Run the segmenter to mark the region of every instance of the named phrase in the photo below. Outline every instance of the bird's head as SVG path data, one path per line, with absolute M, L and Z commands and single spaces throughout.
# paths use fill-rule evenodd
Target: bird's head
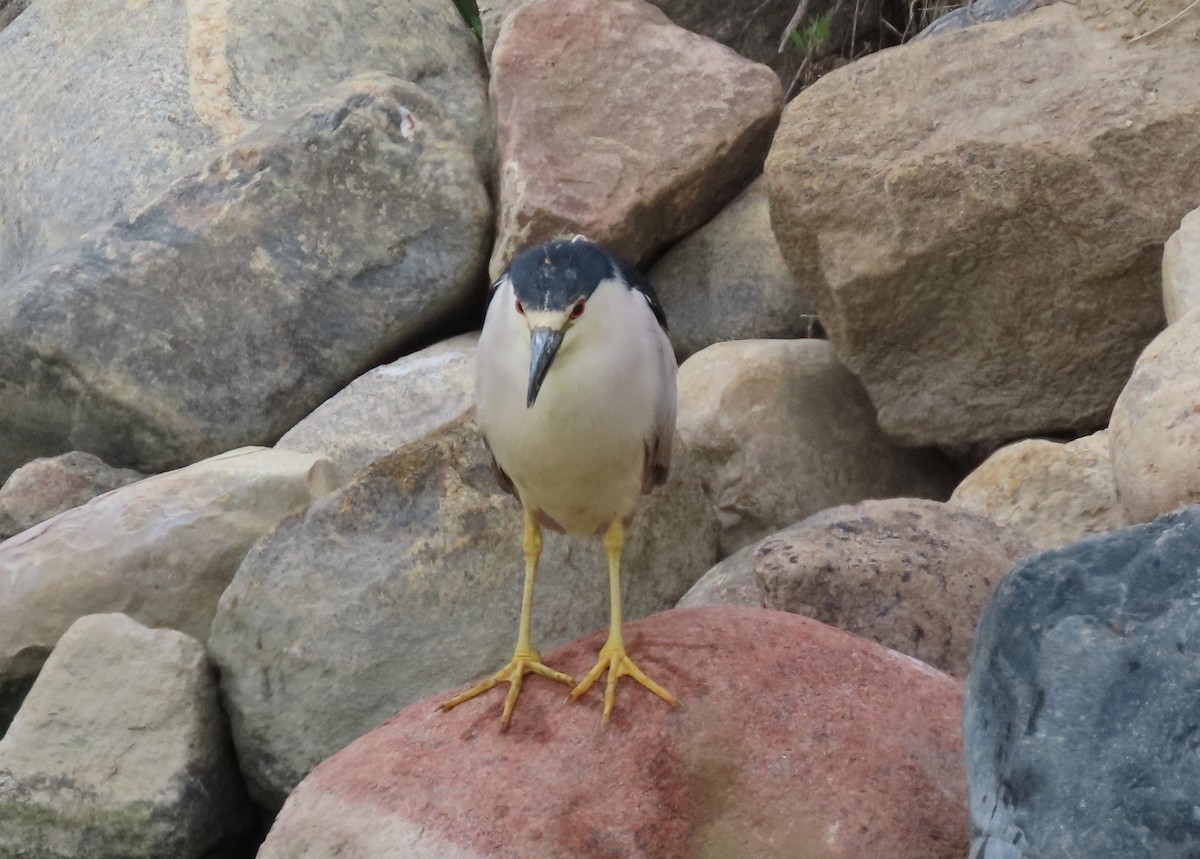
M 519 317 L 523 325 L 512 325 L 509 330 L 526 331 L 529 337 L 530 363 L 526 406 L 531 408 L 556 357 L 577 343 L 605 341 L 606 327 L 622 323 L 610 313 L 588 311 L 589 304 L 603 305 L 609 291 L 642 291 L 654 312 L 662 319 L 656 298 L 644 279 L 618 257 L 600 246 L 580 237 L 570 240 L 556 240 L 534 247 L 518 255 L 493 286 L 492 303 L 505 298 L 507 306 L 493 308 L 494 312 Z

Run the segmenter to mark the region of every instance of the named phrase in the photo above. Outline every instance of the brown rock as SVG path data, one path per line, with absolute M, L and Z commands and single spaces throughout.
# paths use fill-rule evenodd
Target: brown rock
M 1139 351 L 1162 325 L 1159 268 L 1162 244 L 1200 200 L 1200 89 L 1195 85 L 1200 43 L 1149 39 L 1130 46 L 1114 32 L 1097 32 L 1071 3 L 1057 3 L 1027 15 L 878 53 L 826 76 L 796 99 L 787 109 L 767 163 L 773 226 L 791 270 L 817 301 L 819 314 L 845 365 L 863 381 L 886 432 L 908 444 L 949 444 L 1011 439 L 1055 431 L 1090 431 L 1102 427 Z
M 600 698 L 592 692 L 569 707 L 557 686 L 533 677 L 524 688 L 509 732 L 498 732 L 499 692 L 444 713 L 434 710 L 438 699 L 419 702 L 322 764 L 292 793 L 259 855 L 260 859 L 313 859 L 338 855 L 393 859 L 499 859 L 534 856 L 700 859 L 704 857 L 962 859 L 967 845 L 966 791 L 960 748 L 960 686 L 954 680 L 898 654 L 806 619 L 755 608 L 679 609 L 627 625 L 627 640 L 645 670 L 679 695 L 682 705 L 673 711 L 648 692 L 622 680 L 611 726 L 599 734 Z M 579 674 L 591 666 L 603 636 L 597 633 L 550 654 L 547 661 Z
M 111 468 L 92 454 L 76 451 L 55 457 L 36 459 L 13 472 L 0 488 L 0 540 L 5 539 L 59 513 L 83 504 L 101 494 L 142 479 L 145 475 L 133 470 Z
M 982 516 L 941 503 L 905 498 L 862 502 L 825 511 L 759 544 L 757 572 L 766 607 L 799 613 L 863 636 L 955 675 L 965 678 L 976 622 L 999 581 L 1020 558 L 1034 551 L 1022 536 Z
M 490 270 L 497 275 L 518 250 L 566 233 L 581 233 L 640 263 L 667 243 L 692 231 L 716 213 L 759 172 L 778 119 L 782 99 L 779 81 L 768 68 L 744 59 L 729 49 L 671 24 L 664 14 L 642 0 L 533 0 L 506 19 L 492 55 L 491 95 L 496 114 L 500 163 L 499 230 Z

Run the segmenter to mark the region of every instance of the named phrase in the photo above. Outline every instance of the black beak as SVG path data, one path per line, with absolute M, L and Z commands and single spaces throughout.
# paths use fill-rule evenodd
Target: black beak
M 562 341 L 563 335 L 561 331 L 544 327 L 534 328 L 531 334 L 531 360 L 528 393 L 527 398 L 527 408 L 532 408 L 539 391 Z

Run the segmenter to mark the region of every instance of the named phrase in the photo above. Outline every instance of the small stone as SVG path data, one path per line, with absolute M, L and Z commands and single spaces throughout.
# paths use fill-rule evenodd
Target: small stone
M 0 540 L 5 539 L 61 512 L 81 505 L 101 494 L 142 479 L 146 476 L 134 470 L 112 468 L 91 454 L 77 451 L 55 457 L 36 459 L 13 472 L 0 488 Z

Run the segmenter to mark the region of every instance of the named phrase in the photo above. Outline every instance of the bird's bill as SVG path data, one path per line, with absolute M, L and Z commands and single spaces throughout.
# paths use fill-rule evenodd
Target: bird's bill
M 533 328 L 531 335 L 531 360 L 527 404 L 527 409 L 532 407 L 564 336 L 560 330 L 544 327 Z

